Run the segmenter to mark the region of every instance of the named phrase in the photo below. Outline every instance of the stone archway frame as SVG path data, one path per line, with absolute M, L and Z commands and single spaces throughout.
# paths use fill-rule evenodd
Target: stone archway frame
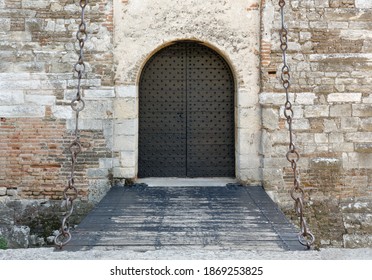
M 113 168 L 114 178 L 137 178 L 138 161 L 138 87 L 142 69 L 150 57 L 159 50 L 177 41 L 191 40 L 203 44 L 219 53 L 229 65 L 233 73 L 235 81 L 235 138 L 236 178 L 246 183 L 255 184 L 262 182 L 261 133 L 261 112 L 258 97 L 260 89 L 259 49 L 260 35 L 260 22 L 259 9 L 247 9 L 245 1 L 223 4 L 230 6 L 223 18 L 215 23 L 223 34 L 227 32 L 229 36 L 225 36 L 210 29 L 205 30 L 205 26 L 198 29 L 199 24 L 195 23 L 195 30 L 188 30 L 187 22 L 190 18 L 179 19 L 180 23 L 175 27 L 171 25 L 157 28 L 159 24 L 156 17 L 151 19 L 147 18 L 143 25 L 139 25 L 138 13 L 143 13 L 144 18 L 149 14 L 152 6 L 152 14 L 160 7 L 153 7 L 151 1 L 144 1 L 142 8 L 138 1 L 129 1 L 128 4 L 119 3 L 114 9 L 114 18 L 116 18 L 115 47 L 114 54 L 117 66 L 114 107 L 113 140 L 113 148 L 120 160 L 119 166 Z M 167 14 L 165 10 L 177 7 L 164 5 L 162 13 Z M 221 11 L 220 4 L 214 3 L 213 9 Z M 245 17 L 237 20 L 235 13 Z M 260 1 L 251 1 L 253 5 Z M 166 4 L 169 0 L 161 0 Z M 169 15 L 174 13 L 169 10 Z M 188 0 L 183 2 L 194 2 Z M 207 31 L 211 33 L 202 34 Z

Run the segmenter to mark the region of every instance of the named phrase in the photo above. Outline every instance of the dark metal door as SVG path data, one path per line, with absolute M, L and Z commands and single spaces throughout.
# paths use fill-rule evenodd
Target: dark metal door
M 194 42 L 179 42 L 163 49 L 154 55 L 146 64 L 141 76 L 139 90 L 139 168 L 138 177 L 235 177 L 234 114 L 234 85 L 233 78 L 230 68 L 221 56 L 209 48 Z

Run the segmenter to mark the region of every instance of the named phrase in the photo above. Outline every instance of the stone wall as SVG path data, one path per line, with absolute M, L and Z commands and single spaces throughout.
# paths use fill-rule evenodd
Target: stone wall
M 138 105 L 139 99 L 138 86 L 142 68 L 154 53 L 176 41 L 185 40 L 190 40 L 198 42 L 217 51 L 229 64 L 235 77 L 236 96 L 235 101 L 236 177 L 247 183 L 258 184 L 262 181 L 262 165 L 260 147 L 261 128 L 260 124 L 261 112 L 258 100 L 259 86 L 259 34 L 260 30 L 259 9 L 259 0 L 240 0 L 228 1 L 210 0 L 206 1 L 186 0 L 131 0 L 127 1 L 114 1 L 115 30 L 114 35 L 114 53 L 116 68 L 115 84 L 116 88 L 114 132 L 114 151 L 120 153 L 120 165 L 113 170 L 114 177 L 136 177 L 137 173 L 138 135 Z
M 286 1 L 286 20 L 289 31 L 289 41 L 288 60 L 292 75 L 291 97 L 293 101 L 295 140 L 301 156 L 300 164 L 302 185 L 307 193 L 307 215 L 312 229 L 318 237 L 318 244 L 326 245 L 354 247 L 372 245 L 372 98 L 372 57 L 371 53 L 372 45 L 372 2 L 368 0 L 303 0 L 301 1 Z M 281 66 L 278 31 L 280 24 L 277 1 L 262 1 L 262 14 L 261 69 L 262 79 L 260 101 L 262 108 L 264 171 L 264 187 L 289 214 L 292 203 L 288 191 L 291 187 L 292 180 L 290 167 L 284 156 L 287 150 L 288 140 L 287 126 L 283 114 L 284 94 L 279 81 Z
M 68 149 L 75 123 L 74 115 L 69 105 L 70 100 L 76 95 L 77 80 L 73 73 L 73 66 L 77 59 L 77 45 L 75 36 L 80 18 L 80 7 L 72 1 L 20 0 L 0 0 L 0 7 L 0 136 L 0 199 L 4 200 L 8 197 L 26 199 L 61 199 L 62 190 L 66 187 L 70 164 Z M 110 186 L 109 182 L 111 169 L 115 162 L 112 147 L 112 129 L 111 121 L 113 112 L 112 99 L 114 95 L 113 83 L 114 71 L 112 47 L 113 21 L 112 1 L 91 1 L 86 11 L 87 24 L 89 39 L 85 46 L 85 60 L 87 64 L 87 74 L 83 79 L 83 95 L 86 102 L 85 110 L 80 115 L 81 138 L 83 145 L 83 153 L 79 155 L 76 184 L 79 189 L 79 196 L 84 200 L 98 201 Z
M 229 62 L 236 80 L 236 154 L 237 178 L 248 184 L 262 183 L 269 194 L 289 215 L 293 215 L 293 204 L 288 193 L 292 180 L 290 167 L 285 157 L 288 145 L 288 132 L 283 114 L 284 94 L 279 81 L 281 60 L 278 31 L 280 26 L 277 0 L 202 1 L 188 0 L 181 1 L 165 0 L 91 0 L 86 12 L 89 39 L 85 46 L 87 73 L 83 83 L 83 94 L 86 104 L 80 123 L 83 151 L 79 158 L 76 182 L 80 200 L 97 202 L 109 188 L 112 178 L 135 178 L 137 170 L 138 120 L 138 80 L 143 66 L 153 53 L 177 40 L 195 40 L 215 49 Z M 294 102 L 294 119 L 295 141 L 300 153 L 301 182 L 307 193 L 307 215 L 319 245 L 358 247 L 372 244 L 372 94 L 371 90 L 372 72 L 372 2 L 368 0 L 287 0 L 287 22 L 290 31 L 288 57 L 292 75 L 291 98 Z M 75 34 L 80 17 L 78 5 L 66 0 L 0 0 L 0 202 L 19 200 L 59 200 L 66 183 L 70 165 L 67 148 L 72 138 L 75 120 L 69 103 L 76 93 L 76 78 L 73 74 L 73 66 L 77 59 Z M 261 14 L 261 47 L 259 42 L 260 10 Z

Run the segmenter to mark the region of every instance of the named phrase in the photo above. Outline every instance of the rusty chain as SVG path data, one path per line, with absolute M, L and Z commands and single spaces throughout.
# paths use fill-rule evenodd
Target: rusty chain
M 315 240 L 315 236 L 309 230 L 304 214 L 304 191 L 299 182 L 299 171 L 297 167 L 297 163 L 300 158 L 300 156 L 295 147 L 293 137 L 292 120 L 293 122 L 293 111 L 292 104 L 290 101 L 289 94 L 290 80 L 291 78 L 290 73 L 290 69 L 287 62 L 288 36 L 288 30 L 285 25 L 284 14 L 284 8 L 286 4 L 285 0 L 279 0 L 281 18 L 280 41 L 280 48 L 282 52 L 283 64 L 281 71 L 281 80 L 286 96 L 286 100 L 284 108 L 284 115 L 288 124 L 289 136 L 289 150 L 286 155 L 287 160 L 290 162 L 293 172 L 294 182 L 293 187 L 290 192 L 291 197 L 295 202 L 295 210 L 300 222 L 300 231 L 298 235 L 298 239 L 301 244 L 309 249 Z
M 84 54 L 83 50 L 87 37 L 87 33 L 85 19 L 85 9 L 88 3 L 88 0 L 80 0 L 79 5 L 81 9 L 81 15 L 80 22 L 76 36 L 79 46 L 79 57 L 77 62 L 74 66 L 74 70 L 77 74 L 77 92 L 75 98 L 71 101 L 70 105 L 75 114 L 75 123 L 74 138 L 68 148 L 71 155 L 71 165 L 70 174 L 67 187 L 63 190 L 63 206 L 66 208 L 62 222 L 59 234 L 56 236 L 54 241 L 55 245 L 61 249 L 71 240 L 70 226 L 68 221 L 74 210 L 74 201 L 78 195 L 78 191 L 75 185 L 75 173 L 78 155 L 82 150 L 82 146 L 80 141 L 79 128 L 79 113 L 84 109 L 85 105 L 82 95 L 81 83 L 86 67 L 84 60 Z

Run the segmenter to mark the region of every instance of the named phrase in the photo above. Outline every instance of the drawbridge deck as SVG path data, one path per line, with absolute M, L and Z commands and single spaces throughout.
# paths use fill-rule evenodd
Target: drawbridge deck
M 65 250 L 89 250 L 98 246 L 114 250 L 126 249 L 137 250 L 152 250 L 185 246 L 190 247 L 211 249 L 252 250 L 266 251 L 305 250 L 297 241 L 297 230 L 278 208 L 261 187 L 246 187 L 235 184 L 229 184 L 224 187 L 150 187 L 144 184 L 138 184 L 130 187 L 113 187 L 102 200 L 87 216 L 76 229 L 72 231 L 72 240 L 65 246 Z

